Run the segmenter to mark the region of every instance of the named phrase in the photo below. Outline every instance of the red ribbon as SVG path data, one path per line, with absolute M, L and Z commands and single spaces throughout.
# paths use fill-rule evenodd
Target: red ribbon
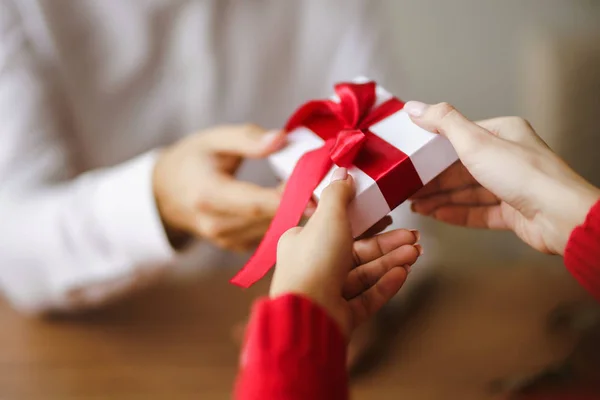
M 399 99 L 393 98 L 374 108 L 377 99 L 375 81 L 362 84 L 342 83 L 335 86 L 335 91 L 339 98 L 339 103 L 331 100 L 321 100 L 308 102 L 295 112 L 284 127 L 288 133 L 301 126 L 311 130 L 325 141 L 322 147 L 306 153 L 300 158 L 287 182 L 278 211 L 256 252 L 246 265 L 236 275 L 230 282 L 236 285 L 247 288 L 262 278 L 275 265 L 277 244 L 282 234 L 299 223 L 313 192 L 334 164 L 343 167 L 355 166 L 371 177 L 379 187 L 392 210 L 423 186 L 422 182 L 409 157 L 399 149 L 369 131 L 369 127 L 401 110 L 404 105 Z

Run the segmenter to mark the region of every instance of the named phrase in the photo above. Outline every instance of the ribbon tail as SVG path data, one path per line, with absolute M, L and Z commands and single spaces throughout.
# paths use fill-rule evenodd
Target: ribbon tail
M 330 151 L 335 143 L 329 140 L 322 147 L 306 153 L 298 161 L 286 185 L 279 208 L 264 237 L 254 254 L 245 266 L 231 279 L 230 283 L 247 289 L 266 275 L 275 264 L 276 258 L 277 245 L 280 238 L 285 232 L 299 223 L 313 192 L 331 168 L 333 163 L 330 157 Z

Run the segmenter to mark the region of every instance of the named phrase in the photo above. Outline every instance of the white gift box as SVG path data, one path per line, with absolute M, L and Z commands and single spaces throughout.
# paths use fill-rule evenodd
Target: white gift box
M 400 110 L 370 126 L 368 130 L 408 156 L 409 160 L 421 181 L 420 186 L 425 185 L 459 159 L 449 141 L 443 136 L 426 131 L 414 124 L 404 110 Z M 412 192 L 400 199 L 390 200 L 390 196 L 385 193 L 389 186 L 384 191 L 373 178 L 355 166 L 348 169 L 356 184 L 356 196 L 349 208 L 353 236 L 359 236 L 408 198 Z M 269 161 L 275 172 L 281 179 L 287 180 L 299 159 L 307 152 L 323 146 L 325 141 L 316 133 L 305 127 L 299 127 L 288 133 L 288 145 L 270 157 Z M 381 87 L 377 86 L 375 107 L 393 98 L 393 95 Z M 318 201 L 323 190 L 327 186 L 336 167 L 335 165 L 314 191 L 314 197 Z M 369 82 L 366 78 L 361 77 L 353 80 L 353 84 Z M 402 189 L 403 179 L 398 179 L 397 188 Z M 334 96 L 330 99 L 339 103 L 339 98 Z

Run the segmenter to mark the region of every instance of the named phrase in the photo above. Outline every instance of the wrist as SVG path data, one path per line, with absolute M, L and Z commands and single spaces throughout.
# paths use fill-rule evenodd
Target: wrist
M 551 232 L 553 238 L 552 243 L 549 247 L 557 254 L 563 255 L 571 234 L 576 227 L 584 223 L 590 210 L 600 199 L 600 189 L 596 188 L 581 178 L 576 181 L 571 180 L 564 184 L 557 184 L 550 193 L 555 193 L 548 202 L 545 218 L 547 224 L 546 228 Z
M 269 297 L 274 299 L 288 295 L 294 295 L 306 298 L 319 307 L 332 319 L 340 329 L 345 338 L 349 337 L 351 332 L 351 328 L 347 310 L 340 301 L 346 301 L 340 298 L 338 301 L 320 291 L 316 291 L 299 288 L 292 288 L 280 291 L 278 290 L 271 290 Z
M 154 199 L 161 223 L 167 238 L 172 248 L 176 250 L 180 250 L 186 247 L 192 240 L 192 235 L 181 229 L 169 223 L 168 212 L 168 207 L 165 207 L 164 194 L 161 183 L 163 175 L 162 170 L 162 162 L 165 152 L 164 148 L 159 151 L 157 160 L 155 164 L 152 176 L 152 187 Z

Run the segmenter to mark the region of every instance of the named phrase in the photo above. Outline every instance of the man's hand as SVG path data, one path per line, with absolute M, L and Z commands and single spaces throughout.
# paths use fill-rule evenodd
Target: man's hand
M 280 197 L 280 190 L 273 188 L 265 188 L 249 183 L 236 180 L 234 175 L 244 158 L 264 158 L 285 145 L 285 137 L 283 132 L 267 132 L 262 128 L 251 125 L 217 127 L 185 138 L 162 152 L 155 167 L 153 179 L 154 194 L 159 212 L 171 240 L 177 242 L 179 238 L 192 237 L 204 238 L 225 249 L 236 251 L 246 251 L 258 243 L 264 234 L 279 205 Z

